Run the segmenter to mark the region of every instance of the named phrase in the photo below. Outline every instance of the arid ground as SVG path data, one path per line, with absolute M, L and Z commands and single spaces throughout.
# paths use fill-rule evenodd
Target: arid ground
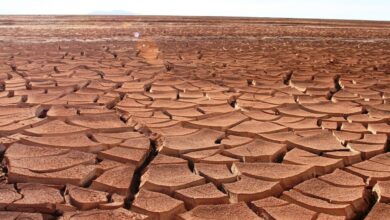
M 390 132 L 390 22 L 317 20 L 227 18 L 94 16 L 1 16 L 0 24 L 0 219 L 61 219 L 65 220 L 136 219 L 216 219 L 220 220 L 281 219 L 390 219 L 390 155 L 388 151 Z

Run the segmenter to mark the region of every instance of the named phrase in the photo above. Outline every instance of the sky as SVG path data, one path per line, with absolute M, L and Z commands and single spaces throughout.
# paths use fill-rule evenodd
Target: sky
M 386 20 L 390 21 L 390 0 L 0 0 L 0 14 L 46 14 L 51 15 L 55 14 L 68 15 L 109 14 L 161 15 L 181 15 L 204 16 L 229 16 L 252 17 L 271 17 L 294 18 L 314 18 L 337 19 L 381 20 Z

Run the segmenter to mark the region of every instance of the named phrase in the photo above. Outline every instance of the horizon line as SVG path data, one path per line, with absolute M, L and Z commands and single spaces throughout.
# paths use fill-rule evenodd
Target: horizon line
M 330 18 L 308 17 L 269 17 L 247 16 L 239 16 L 231 15 L 227 16 L 213 15 L 179 15 L 157 14 L 139 14 L 128 12 L 132 14 L 112 14 L 96 13 L 92 12 L 87 14 L 83 13 L 77 14 L 78 13 L 72 14 L 24 14 L 20 13 L 16 14 L 6 14 L 0 13 L 0 17 L 5 16 L 48 16 L 86 16 L 90 17 L 94 16 L 98 17 L 99 16 L 104 16 L 137 17 L 198 17 L 209 18 L 207 17 L 214 18 L 227 18 L 258 19 L 282 19 L 305 20 L 325 20 L 348 21 L 360 21 L 383 22 L 390 22 L 390 20 L 365 19 L 349 18 Z

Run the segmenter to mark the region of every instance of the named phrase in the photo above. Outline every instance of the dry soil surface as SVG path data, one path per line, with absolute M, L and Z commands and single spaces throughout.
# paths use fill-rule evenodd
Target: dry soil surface
M 390 156 L 389 149 L 390 121 L 390 23 L 357 21 L 271 19 L 174 17 L 47 16 L 2 16 L 0 23 L 0 219 L 92 219 L 227 219 L 388 219 L 390 215 Z

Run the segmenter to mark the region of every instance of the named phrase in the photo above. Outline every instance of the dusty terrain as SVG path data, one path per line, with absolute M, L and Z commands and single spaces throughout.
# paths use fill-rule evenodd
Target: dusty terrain
M 0 219 L 241 219 L 387 219 L 390 215 L 390 158 L 388 138 L 390 134 L 390 23 L 382 22 L 316 20 L 152 17 L 81 17 L 9 16 L 0 18 Z

